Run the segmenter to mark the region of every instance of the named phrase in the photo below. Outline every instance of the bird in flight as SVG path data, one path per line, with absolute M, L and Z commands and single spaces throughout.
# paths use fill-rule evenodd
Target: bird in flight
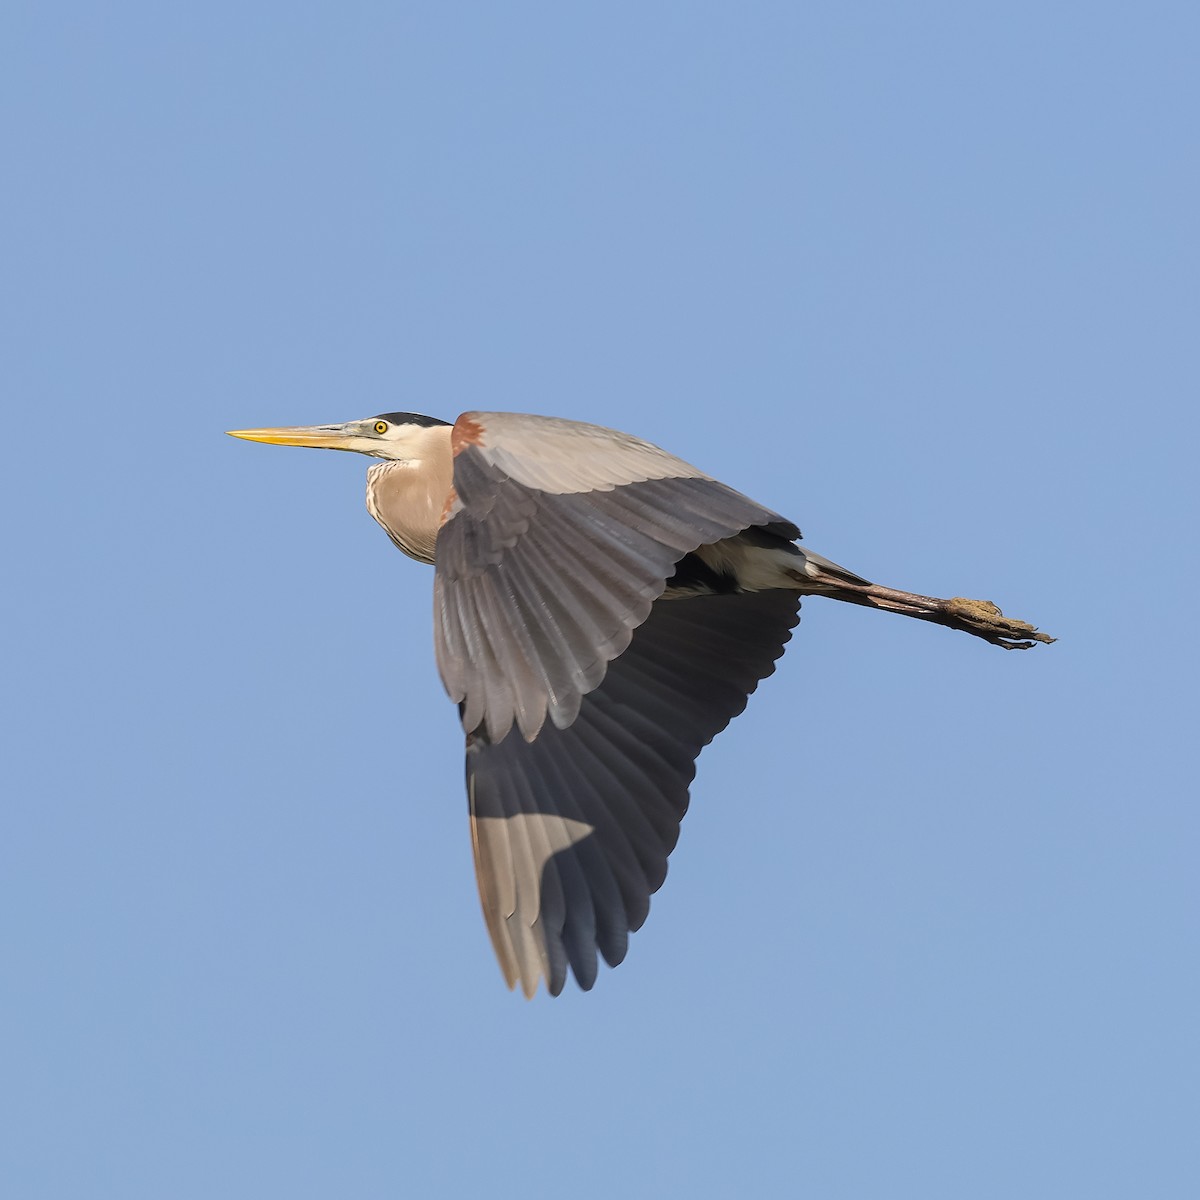
M 677 840 L 699 752 L 740 713 L 760 681 L 771 674 L 798 620 L 801 597 L 819 595 L 934 622 L 1012 650 L 1055 640 L 983 601 L 934 598 L 879 586 L 800 545 L 796 525 L 649 442 L 596 425 L 523 414 L 468 412 L 450 422 L 398 411 L 344 424 L 230 431 L 244 440 L 358 452 L 380 460 L 367 470 L 366 508 L 401 551 L 434 567 L 434 640 L 438 669 L 465 731 L 467 793 L 476 872 L 485 921 L 505 979 L 532 998 L 541 982 L 558 996 L 570 971 L 584 991 L 594 986 L 600 956 L 612 967 L 624 960 L 629 934 L 642 927 Z

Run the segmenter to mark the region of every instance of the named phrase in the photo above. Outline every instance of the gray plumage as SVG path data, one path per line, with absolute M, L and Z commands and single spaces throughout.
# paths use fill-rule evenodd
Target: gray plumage
M 750 527 L 779 522 L 783 519 L 721 484 L 706 478 L 655 478 L 592 491 L 561 494 L 522 484 L 487 463 L 475 447 L 466 447 L 455 460 L 454 477 L 459 503 L 438 534 L 435 585 L 435 644 L 441 676 L 452 699 L 464 704 L 463 723 L 468 731 L 485 724 L 492 740 L 501 738 L 515 719 L 525 740 L 535 739 L 547 714 L 558 729 L 574 722 L 582 697 L 601 683 L 608 662 L 622 654 L 675 570 L 675 564 L 700 545 L 722 541 Z
M 510 735 L 495 745 L 481 728 L 467 738 L 467 781 L 479 886 L 489 931 L 507 981 L 530 989 L 541 975 L 554 995 L 563 988 L 568 965 L 582 987 L 590 988 L 597 974 L 597 950 L 611 967 L 624 959 L 629 934 L 641 927 L 649 911 L 650 896 L 662 885 L 686 809 L 697 755 L 743 708 L 760 680 L 771 673 L 798 619 L 799 594 L 771 591 L 656 601 L 623 653 L 610 662 L 600 686 L 584 696 L 573 722 L 563 727 L 545 726 L 530 743 Z
M 650 443 L 602 427 L 536 416 L 471 412 L 451 426 L 431 418 L 395 413 L 347 425 L 236 431 L 249 440 L 353 450 L 387 460 L 368 471 L 367 507 L 401 551 L 434 567 L 434 634 L 438 669 L 466 732 L 466 779 L 477 876 L 484 915 L 505 979 L 532 997 L 540 981 L 558 995 L 570 971 L 585 990 L 596 981 L 598 955 L 615 967 L 649 911 L 649 897 L 663 884 L 700 750 L 741 711 L 759 682 L 771 673 L 797 621 L 801 595 L 820 594 L 945 624 L 1011 649 L 1052 640 L 982 601 L 940 600 L 880 587 L 795 544 L 801 535 L 794 524 Z

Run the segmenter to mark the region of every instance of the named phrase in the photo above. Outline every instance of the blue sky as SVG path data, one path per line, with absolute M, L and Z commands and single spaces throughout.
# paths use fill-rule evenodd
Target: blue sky
M 0 1180 L 21 1198 L 784 1195 L 947 1198 L 1195 1196 L 1198 1059 L 1194 604 L 1197 283 L 1196 8 L 1182 4 L 644 4 L 14 4 L 2 19 L 4 281 L 6 742 L 0 833 Z M 671 875 L 623 966 L 583 993 L 527 1003 L 505 991 L 478 912 L 461 786 L 461 734 L 432 667 L 429 572 L 396 553 L 362 508 L 364 459 L 232 442 L 229 427 L 336 421 L 402 408 L 450 418 L 469 408 L 544 411 L 645 435 L 798 521 L 812 547 L 873 579 L 918 591 L 988 597 L 1062 639 L 1022 655 L 891 616 L 811 600 L 782 667 L 702 761 Z

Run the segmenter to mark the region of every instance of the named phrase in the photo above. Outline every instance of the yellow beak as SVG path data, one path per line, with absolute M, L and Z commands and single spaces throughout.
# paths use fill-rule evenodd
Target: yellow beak
M 355 436 L 345 425 L 267 428 L 227 431 L 229 436 L 262 443 L 337 449 L 351 449 L 350 443 Z

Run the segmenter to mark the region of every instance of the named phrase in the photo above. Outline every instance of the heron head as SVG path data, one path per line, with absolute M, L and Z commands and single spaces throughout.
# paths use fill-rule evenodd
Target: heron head
M 230 436 L 271 444 L 305 446 L 356 452 L 383 459 L 402 460 L 418 456 L 431 428 L 449 426 L 448 422 L 414 413 L 395 412 L 337 425 L 265 428 L 228 431 Z

